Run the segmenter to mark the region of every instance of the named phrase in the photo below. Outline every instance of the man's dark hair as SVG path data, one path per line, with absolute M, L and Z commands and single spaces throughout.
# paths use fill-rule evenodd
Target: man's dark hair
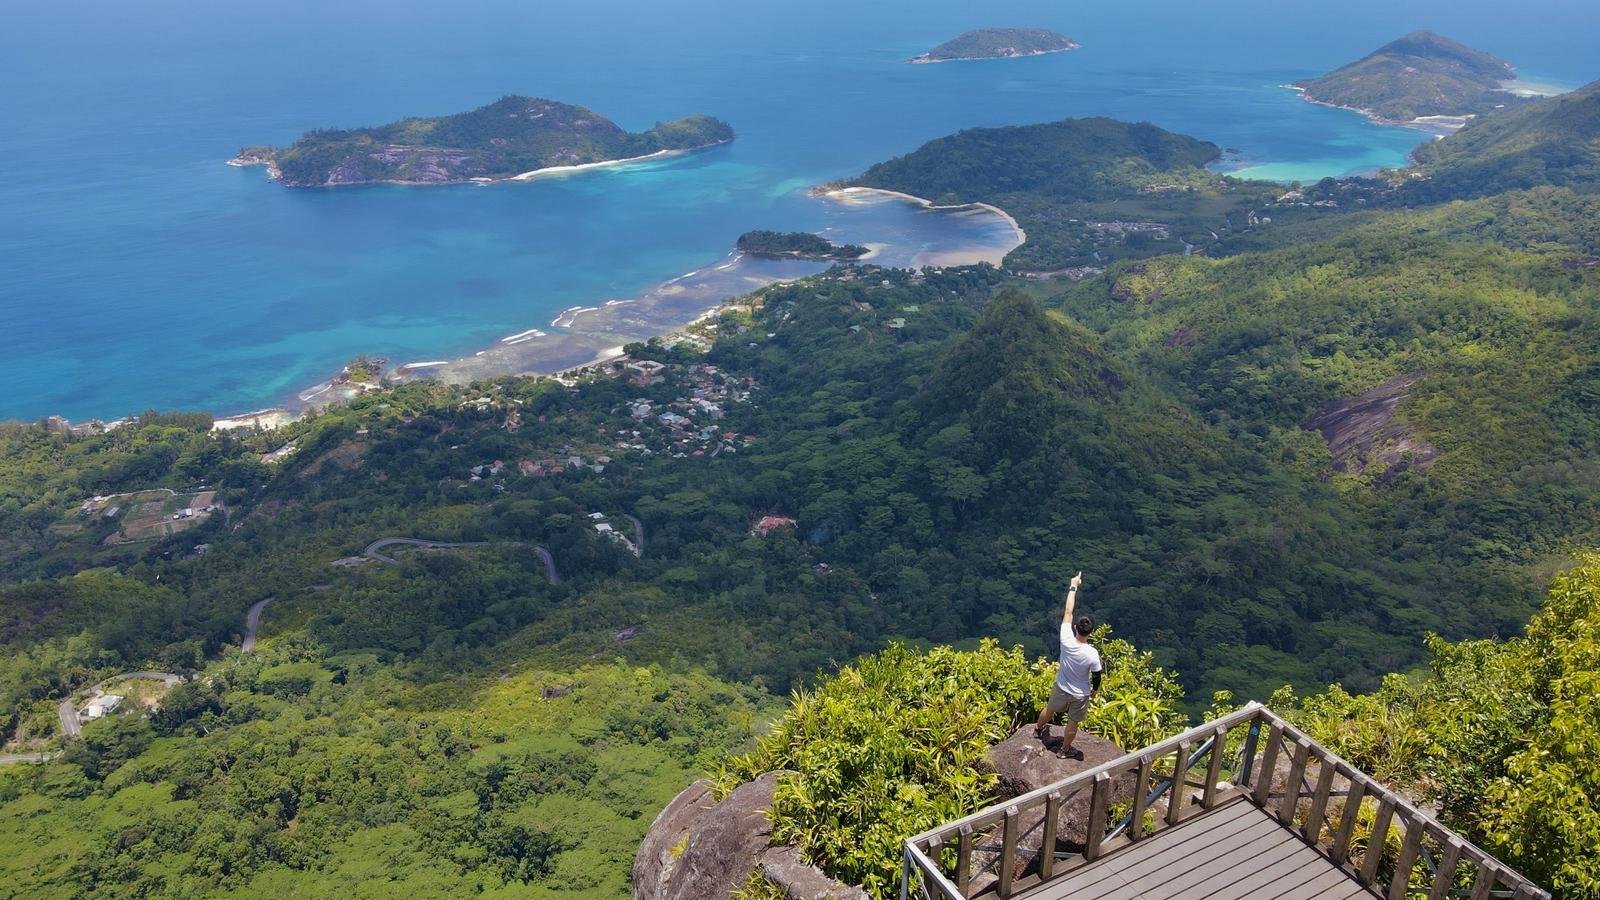
M 1076 635 L 1081 638 L 1089 636 L 1094 629 L 1095 625 L 1091 615 L 1084 614 L 1077 617 L 1074 622 L 1074 630 Z

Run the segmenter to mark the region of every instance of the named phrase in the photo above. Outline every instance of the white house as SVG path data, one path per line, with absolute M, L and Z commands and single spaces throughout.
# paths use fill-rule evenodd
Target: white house
M 93 719 L 105 716 L 116 710 L 124 698 L 119 695 L 106 694 L 92 699 L 83 709 L 80 715 L 84 718 Z

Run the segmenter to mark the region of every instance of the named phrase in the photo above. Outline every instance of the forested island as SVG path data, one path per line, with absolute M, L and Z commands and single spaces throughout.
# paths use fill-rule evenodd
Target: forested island
M 962 60 L 995 59 L 1034 56 L 1077 49 L 1079 45 L 1068 37 L 1046 29 L 1028 28 L 987 28 L 968 31 L 910 60 L 917 64 Z
M 1502 59 L 1427 30 L 1418 30 L 1381 47 L 1364 58 L 1319 77 L 1293 83 L 1308 101 L 1357 110 L 1376 120 L 1390 124 L 1404 124 L 1431 117 L 1461 117 L 1477 115 L 1502 106 L 1525 102 L 1503 88 L 1517 76 L 1513 67 Z
M 869 248 L 853 244 L 837 245 L 819 235 L 805 232 L 791 232 L 783 233 L 767 230 L 754 230 L 741 235 L 736 242 L 736 247 L 739 251 L 759 258 L 774 259 L 801 259 L 823 261 L 830 260 L 847 261 L 859 259 L 870 252 Z
M 657 124 L 649 130 L 635 133 L 586 108 L 533 97 L 508 96 L 478 109 L 457 115 L 408 119 L 375 128 L 311 130 L 288 148 L 247 147 L 230 162 L 235 165 L 265 165 L 279 182 L 290 187 L 334 186 L 374 183 L 443 184 L 525 177 L 544 171 L 596 165 L 705 148 L 732 140 L 735 134 L 729 124 L 708 116 L 695 116 Z
M 1027 241 L 1006 257 L 1007 267 L 1034 272 L 1100 266 L 1119 259 L 1185 251 L 1186 247 L 1212 245 L 1233 229 L 1247 227 L 1251 212 L 1283 192 L 1278 186 L 1229 178 L 1205 169 L 1222 155 L 1215 144 L 1165 130 L 1148 123 L 1128 123 L 1106 118 L 1087 118 L 1035 125 L 972 129 L 934 140 L 907 155 L 873 166 L 847 185 L 897 191 L 944 204 L 985 202 L 1012 214 L 1027 232 Z
M 0 423 L 0 843 L 0 881 L 19 895 L 453 895 L 626 896 L 637 843 L 662 805 L 700 776 L 725 793 L 767 777 L 774 801 L 749 817 L 761 843 L 792 846 L 831 876 L 892 898 L 907 836 L 996 800 L 999 777 L 979 763 L 988 744 L 1024 724 L 1049 694 L 1062 588 L 1079 568 L 1108 669 L 1085 729 L 1131 749 L 1256 699 L 1564 900 L 1600 894 L 1600 711 L 1594 702 L 1600 626 L 1600 85 L 1495 115 L 1432 145 L 1415 169 L 1284 190 L 1207 173 L 1215 146 L 1149 126 L 1094 120 L 961 132 L 870 171 L 863 180 L 946 202 L 999 199 L 1052 240 L 1033 252 L 1106 257 L 1094 272 L 1029 280 L 988 265 L 904 270 L 848 265 L 738 299 L 687 333 L 626 347 L 626 360 L 552 378 L 507 376 L 460 387 L 424 381 L 377 389 L 275 430 L 214 431 L 208 414 L 147 412 L 116 428 L 75 432 L 53 423 Z M 106 684 L 126 693 L 122 707 L 79 723 L 66 715 Z M 1356 848 L 1376 872 L 1406 852 L 1400 841 Z M 198 484 L 212 513 L 174 523 Z M 754 871 L 746 896 L 778 896 Z M 1217 237 L 1177 247 L 1211 221 Z

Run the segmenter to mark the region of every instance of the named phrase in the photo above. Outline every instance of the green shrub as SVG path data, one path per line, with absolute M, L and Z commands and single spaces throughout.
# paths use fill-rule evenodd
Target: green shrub
M 1579 567 L 1554 579 L 1544 610 L 1531 620 L 1525 636 L 1504 642 L 1476 641 L 1453 643 L 1430 637 L 1430 670 L 1414 678 L 1391 674 L 1374 693 L 1354 696 L 1336 685 L 1321 694 L 1298 699 L 1287 689 L 1278 692 L 1272 703 L 1325 745 L 1365 771 L 1439 806 L 1443 821 L 1560 897 L 1600 896 L 1600 780 L 1593 762 L 1600 750 L 1600 554 L 1581 556 Z

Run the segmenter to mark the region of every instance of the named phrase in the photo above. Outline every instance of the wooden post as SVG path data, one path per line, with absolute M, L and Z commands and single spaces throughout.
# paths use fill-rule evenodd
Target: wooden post
M 1333 766 L 1323 759 L 1320 764 L 1320 772 L 1314 791 L 1310 808 L 1302 832 L 1304 839 L 1314 845 L 1319 841 L 1322 827 L 1331 793 L 1333 779 L 1336 773 Z
M 971 826 L 963 825 L 959 831 L 957 851 L 956 877 L 955 882 L 957 890 L 961 892 L 963 896 L 968 896 L 973 838 Z
M 1372 830 L 1363 859 L 1360 871 L 1360 882 L 1370 888 L 1374 883 L 1395 808 L 1394 802 L 1390 797 L 1380 795 Z
M 1000 859 L 997 890 L 1000 897 L 1006 898 L 1011 895 L 1015 872 L 1015 859 L 1017 852 L 1018 807 L 1012 805 L 1004 812 L 1002 846 Z
M 1348 858 L 1350 841 L 1355 827 L 1365 790 L 1364 783 L 1351 776 L 1349 790 L 1346 797 L 1339 825 L 1329 849 L 1329 858 L 1336 865 L 1343 865 Z
M 1147 807 L 1152 766 L 1152 760 L 1148 754 L 1140 757 L 1137 770 L 1132 815 L 1129 827 L 1129 837 L 1131 841 L 1141 840 L 1144 836 L 1144 818 Z
M 1202 807 L 1206 809 L 1214 808 L 1217 797 L 1217 788 L 1226 744 L 1227 728 L 1221 728 L 1214 732 L 1212 738 L 1213 743 L 1208 765 L 1202 801 Z
M 1169 827 L 1177 824 L 1184 805 L 1181 795 L 1185 788 L 1188 761 L 1191 747 L 1187 741 L 1181 741 L 1176 750 L 1171 786 L 1169 791 L 1168 804 L 1165 820 Z
M 1421 819 L 1407 819 L 1400 851 L 1396 861 L 1395 870 L 1390 882 L 1388 894 L 1389 900 L 1406 900 L 1411 874 L 1421 849 L 1421 842 L 1424 832 L 1424 825 Z
M 1110 776 L 1107 772 L 1101 771 L 1094 778 L 1086 839 L 1085 859 L 1091 861 L 1099 857 L 1104 836 L 1109 800 Z
M 1283 796 L 1277 808 L 1277 817 L 1284 825 L 1292 825 L 1300 795 L 1300 786 L 1309 760 L 1310 744 L 1304 738 L 1295 740 L 1295 748 L 1288 779 L 1286 783 Z
M 1446 900 L 1453 888 L 1456 872 L 1459 865 L 1464 846 L 1461 840 L 1453 835 L 1447 835 L 1443 854 L 1438 863 L 1428 900 Z
M 1266 808 L 1269 798 L 1273 771 L 1281 746 L 1283 735 L 1282 729 L 1274 725 L 1270 727 L 1267 742 L 1254 783 L 1254 796 L 1258 806 Z
M 1470 896 L 1471 900 L 1488 900 L 1497 880 L 1497 874 L 1492 864 L 1484 860 L 1478 860 L 1478 872 L 1471 890 Z
M 1250 721 L 1242 751 L 1242 766 L 1240 772 L 1235 775 L 1235 782 L 1242 787 L 1252 784 L 1252 774 L 1261 724 L 1265 717 L 1257 713 Z
M 1052 877 L 1055 861 L 1057 822 L 1060 810 L 1061 798 L 1059 791 L 1054 791 L 1047 795 L 1045 805 L 1045 818 L 1043 826 L 1039 867 L 1039 876 L 1041 881 L 1047 881 Z

